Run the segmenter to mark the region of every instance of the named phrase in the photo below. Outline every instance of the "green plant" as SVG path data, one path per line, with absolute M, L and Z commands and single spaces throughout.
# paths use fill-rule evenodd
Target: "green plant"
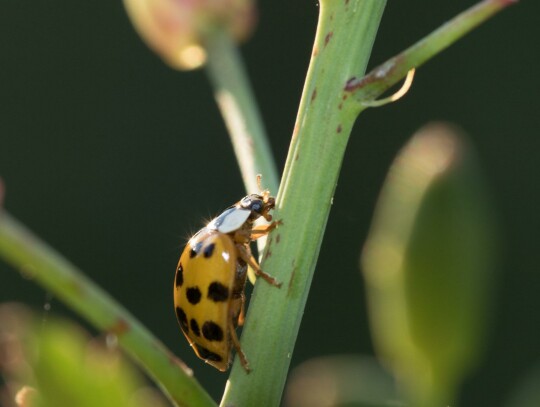
M 263 258 L 264 269 L 285 283 L 280 291 L 261 285 L 256 286 L 242 337 L 242 344 L 253 366 L 274 365 L 273 371 L 257 369 L 247 377 L 236 362 L 231 372 L 230 383 L 224 396 L 223 405 L 253 405 L 261 399 L 274 406 L 279 403 L 302 314 L 316 262 L 348 138 L 357 116 L 385 91 L 398 82 L 413 68 L 418 67 L 480 23 L 513 2 L 508 0 L 487 0 L 459 16 L 415 45 L 364 76 L 364 74 L 380 19 L 385 5 L 385 1 L 321 1 L 321 11 L 313 53 L 286 165 L 277 196 L 276 218 L 283 220 L 283 227 L 270 237 Z M 37 239 L 8 213 L 3 212 L 0 221 L 0 251 L 6 260 L 31 275 L 101 330 L 116 333 L 122 347 L 143 366 L 177 405 L 211 405 L 212 402 L 180 362 L 170 363 L 174 358 L 130 315 L 51 248 Z M 233 44 L 219 24 L 205 29 L 202 43 L 208 54 L 208 71 L 217 90 L 217 97 L 234 139 L 247 190 L 254 190 L 255 175 L 261 172 L 268 188 L 276 192 L 278 180 L 274 163 L 265 146 L 264 132 Z M 258 348 L 263 339 L 275 345 L 261 353 Z M 245 151 L 246 137 L 253 141 L 254 149 Z M 223 70 L 219 68 L 225 63 L 232 68 Z

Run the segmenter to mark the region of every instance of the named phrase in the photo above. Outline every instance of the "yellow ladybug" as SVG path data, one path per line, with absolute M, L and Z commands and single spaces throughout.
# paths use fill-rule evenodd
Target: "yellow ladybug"
M 236 332 L 237 325 L 243 325 L 244 291 L 248 267 L 270 284 L 277 287 L 282 286 L 273 277 L 263 272 L 252 255 L 249 245 L 252 241 L 266 235 L 280 223 L 275 221 L 267 225 L 254 226 L 254 222 L 261 217 L 270 222 L 273 217 L 268 213 L 275 207 L 275 199 L 269 195 L 268 190 L 261 193 L 248 195 L 213 219 L 190 239 L 181 256 L 177 266 L 174 288 L 174 299 L 176 315 L 183 332 L 198 357 L 221 371 L 227 371 L 232 357 L 231 349 L 234 347 L 245 370 L 250 371 L 247 359 L 241 348 Z

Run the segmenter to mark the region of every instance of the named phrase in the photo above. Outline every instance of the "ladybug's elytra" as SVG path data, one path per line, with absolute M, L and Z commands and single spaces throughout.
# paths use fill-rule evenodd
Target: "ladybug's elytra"
M 236 327 L 243 324 L 244 294 L 248 266 L 268 283 L 277 287 L 282 286 L 273 277 L 263 272 L 252 255 L 250 247 L 251 242 L 269 233 L 281 223 L 275 221 L 265 225 L 254 226 L 254 222 L 261 217 L 270 222 L 273 217 L 268 213 L 275 207 L 275 199 L 269 195 L 268 190 L 261 193 L 248 195 L 213 219 L 190 239 L 179 260 L 176 272 L 174 291 L 175 311 L 182 330 L 198 357 L 221 371 L 227 371 L 232 357 L 231 349 L 234 347 L 245 370 L 250 371 L 247 359 L 241 348 L 236 332 Z

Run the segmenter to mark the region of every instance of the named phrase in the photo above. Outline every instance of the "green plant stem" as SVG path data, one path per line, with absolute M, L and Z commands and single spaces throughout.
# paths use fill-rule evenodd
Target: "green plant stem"
M 363 109 L 362 102 L 373 100 L 404 78 L 410 69 L 419 67 L 434 56 L 448 47 L 459 39 L 509 5 L 515 4 L 518 0 L 484 0 L 458 15 L 436 30 L 399 54 L 374 69 L 361 79 L 352 78 L 347 82 L 345 89 L 354 94 L 354 98 L 361 103 L 359 108 Z
M 364 72 L 385 3 L 379 0 L 352 0 L 347 3 L 343 1 L 321 1 L 320 14 L 314 48 L 282 183 L 277 199 L 276 217 L 284 224 L 269 236 L 262 268 L 284 282 L 280 290 L 261 282 L 256 284 L 242 335 L 242 346 L 254 370 L 247 376 L 238 362 L 234 364 L 221 405 L 251 406 L 260 405 L 275 406 L 279 404 L 318 254 L 348 137 L 356 116 L 354 110 L 345 108 L 343 85 L 351 75 Z
M 240 168 L 245 187 L 248 193 L 260 192 L 255 178 L 257 174 L 262 174 L 263 186 L 275 194 L 278 189 L 279 179 L 275 163 L 259 111 L 237 48 L 226 32 L 216 31 L 209 36 L 206 44 L 208 56 L 207 66 L 207 73 L 213 86 L 216 100 L 226 124 Z
M 24 275 L 35 280 L 85 318 L 98 329 L 115 335 L 120 345 L 155 381 L 175 405 L 208 407 L 216 404 L 192 376 L 192 372 L 178 359 L 138 321 L 99 287 L 90 280 L 78 269 L 54 250 L 43 242 L 8 213 L 0 211 L 0 255 Z
M 319 21 L 313 51 L 291 144 L 277 200 L 275 218 L 283 222 L 282 226 L 270 235 L 263 257 L 262 269 L 284 282 L 280 290 L 263 283 L 258 283 L 255 288 L 242 335 L 242 346 L 254 371 L 248 375 L 235 360 L 221 406 L 279 405 L 280 400 L 331 205 L 346 146 L 356 117 L 364 108 L 359 101 L 372 99 L 405 76 L 408 70 L 416 65 L 406 58 L 396 61 L 395 68 L 378 72 L 373 76 L 384 76 L 395 69 L 399 74 L 390 81 L 380 81 L 383 85 L 366 97 L 359 97 L 357 84 L 366 82 L 357 79 L 364 73 L 385 4 L 385 0 L 321 0 Z M 514 2 L 509 0 L 489 0 L 481 3 L 470 13 L 442 28 L 442 33 L 427 37 L 416 52 L 416 62 L 422 62 L 433 56 L 458 38 L 505 6 Z

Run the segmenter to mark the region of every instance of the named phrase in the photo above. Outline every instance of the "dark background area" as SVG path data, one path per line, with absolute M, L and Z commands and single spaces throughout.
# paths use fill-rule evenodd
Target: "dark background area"
M 0 175 L 6 186 L 5 207 L 111 293 L 193 369 L 198 379 L 217 398 L 221 393 L 227 376 L 202 363 L 192 354 L 176 323 L 172 305 L 172 282 L 176 262 L 187 237 L 202 226 L 202 221 L 245 195 L 236 162 L 204 71 L 181 73 L 171 70 L 140 41 L 126 16 L 120 1 L 4 0 L 0 3 Z M 445 120 L 457 123 L 469 133 L 481 159 L 499 215 L 503 242 L 500 289 L 492 311 L 494 323 L 486 344 L 486 356 L 480 369 L 466 382 L 459 406 L 500 406 L 516 384 L 540 359 L 540 282 L 539 263 L 540 153 L 538 104 L 540 52 L 540 5 L 529 0 L 511 7 L 421 68 L 408 95 L 398 103 L 364 112 L 355 125 L 343 167 L 323 245 L 292 362 L 293 366 L 311 357 L 339 353 L 372 354 L 363 287 L 358 261 L 378 193 L 392 159 L 411 134 L 429 120 Z M 253 37 L 242 49 L 270 136 L 277 163 L 283 168 L 311 49 L 318 11 L 317 1 L 266 1 L 260 1 L 260 23 Z M 389 0 L 369 66 L 381 63 L 475 2 L 471 1 Z M 21 301 L 41 310 L 49 296 L 39 287 L 0 262 L 0 301 Z M 52 313 L 73 315 L 57 300 L 51 299 Z M 343 329 L 339 336 L 324 327 L 337 320 Z

